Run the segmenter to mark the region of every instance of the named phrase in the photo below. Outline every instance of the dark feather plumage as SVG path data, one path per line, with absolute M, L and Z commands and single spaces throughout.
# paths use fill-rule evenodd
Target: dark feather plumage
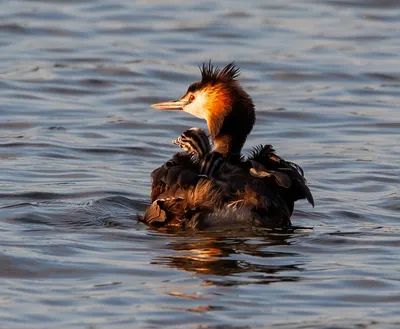
M 236 79 L 240 73 L 240 69 L 236 65 L 234 61 L 230 63 L 221 70 L 218 66 L 213 65 L 210 60 L 208 63 L 204 62 L 200 68 L 202 79 L 200 84 L 223 82 L 221 83 L 226 83 Z
M 275 153 L 275 151 L 271 145 L 258 145 L 250 153 L 249 160 L 259 163 L 264 166 L 266 170 L 284 174 L 288 176 L 292 182 L 291 187 L 285 194 L 289 202 L 293 203 L 298 200 L 306 198 L 314 208 L 314 200 L 310 191 L 306 183 L 307 183 L 305 178 L 303 169 L 298 165 L 292 162 L 286 161 Z
M 314 201 L 304 179 L 302 169 L 297 165 L 291 162 L 287 162 L 277 155 L 271 145 L 259 145 L 254 148 L 246 160 L 243 156 L 239 162 L 231 163 L 216 152 L 202 154 L 204 146 L 200 146 L 198 139 L 205 136 L 204 131 L 191 129 L 182 133 L 181 138 L 185 137 L 185 144 L 176 144 L 183 148 L 188 148 L 190 152 L 176 153 L 173 158 L 152 173 L 153 182 L 152 189 L 152 203 L 141 220 L 152 226 L 178 226 L 190 228 L 204 228 L 217 225 L 227 225 L 229 221 L 237 225 L 254 225 L 270 227 L 287 227 L 291 225 L 290 218 L 296 200 L 306 198 L 314 206 Z

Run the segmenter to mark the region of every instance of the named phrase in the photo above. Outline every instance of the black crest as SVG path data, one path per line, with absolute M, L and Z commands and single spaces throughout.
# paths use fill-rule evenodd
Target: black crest
M 201 84 L 209 83 L 226 82 L 232 81 L 236 79 L 240 73 L 240 70 L 233 61 L 230 63 L 221 70 L 218 66 L 213 65 L 210 60 L 208 63 L 204 62 L 200 68 L 201 73 L 202 77 Z

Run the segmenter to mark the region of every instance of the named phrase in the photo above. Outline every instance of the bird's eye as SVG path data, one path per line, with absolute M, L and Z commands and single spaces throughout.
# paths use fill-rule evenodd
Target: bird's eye
M 195 97 L 192 93 L 189 97 L 189 102 L 191 102 L 195 100 Z

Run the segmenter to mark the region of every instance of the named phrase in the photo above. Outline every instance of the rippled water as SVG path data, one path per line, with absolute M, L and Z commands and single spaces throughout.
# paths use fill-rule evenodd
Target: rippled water
M 400 223 L 400 111 L 400 4 L 397 0 L 251 1 L 157 1 L 16 1 L 0 1 L 0 278 L 0 328 L 47 328 L 55 325 L 59 328 L 232 328 L 400 328 Z M 313 210 L 306 202 L 298 202 L 292 223 L 315 228 L 286 234 L 261 231 L 247 232 L 154 232 L 135 220 L 148 204 L 151 171 L 170 157 L 177 148 L 169 142 L 189 126 L 205 127 L 205 123 L 182 113 L 162 113 L 148 107 L 152 103 L 182 96 L 190 82 L 199 79 L 198 64 L 211 58 L 221 66 L 233 60 L 242 68 L 241 82 L 257 106 L 257 125 L 246 146 L 271 142 L 281 155 L 303 166 L 317 205 Z

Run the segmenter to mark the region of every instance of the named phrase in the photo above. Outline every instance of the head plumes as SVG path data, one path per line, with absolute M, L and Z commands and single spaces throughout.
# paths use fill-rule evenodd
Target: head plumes
M 212 64 L 211 59 L 208 63 L 204 62 L 200 68 L 200 70 L 202 77 L 201 84 L 210 84 L 208 83 L 214 84 L 220 82 L 227 83 L 233 81 L 240 75 L 240 70 L 233 61 L 230 63 L 221 70 L 219 67 Z

